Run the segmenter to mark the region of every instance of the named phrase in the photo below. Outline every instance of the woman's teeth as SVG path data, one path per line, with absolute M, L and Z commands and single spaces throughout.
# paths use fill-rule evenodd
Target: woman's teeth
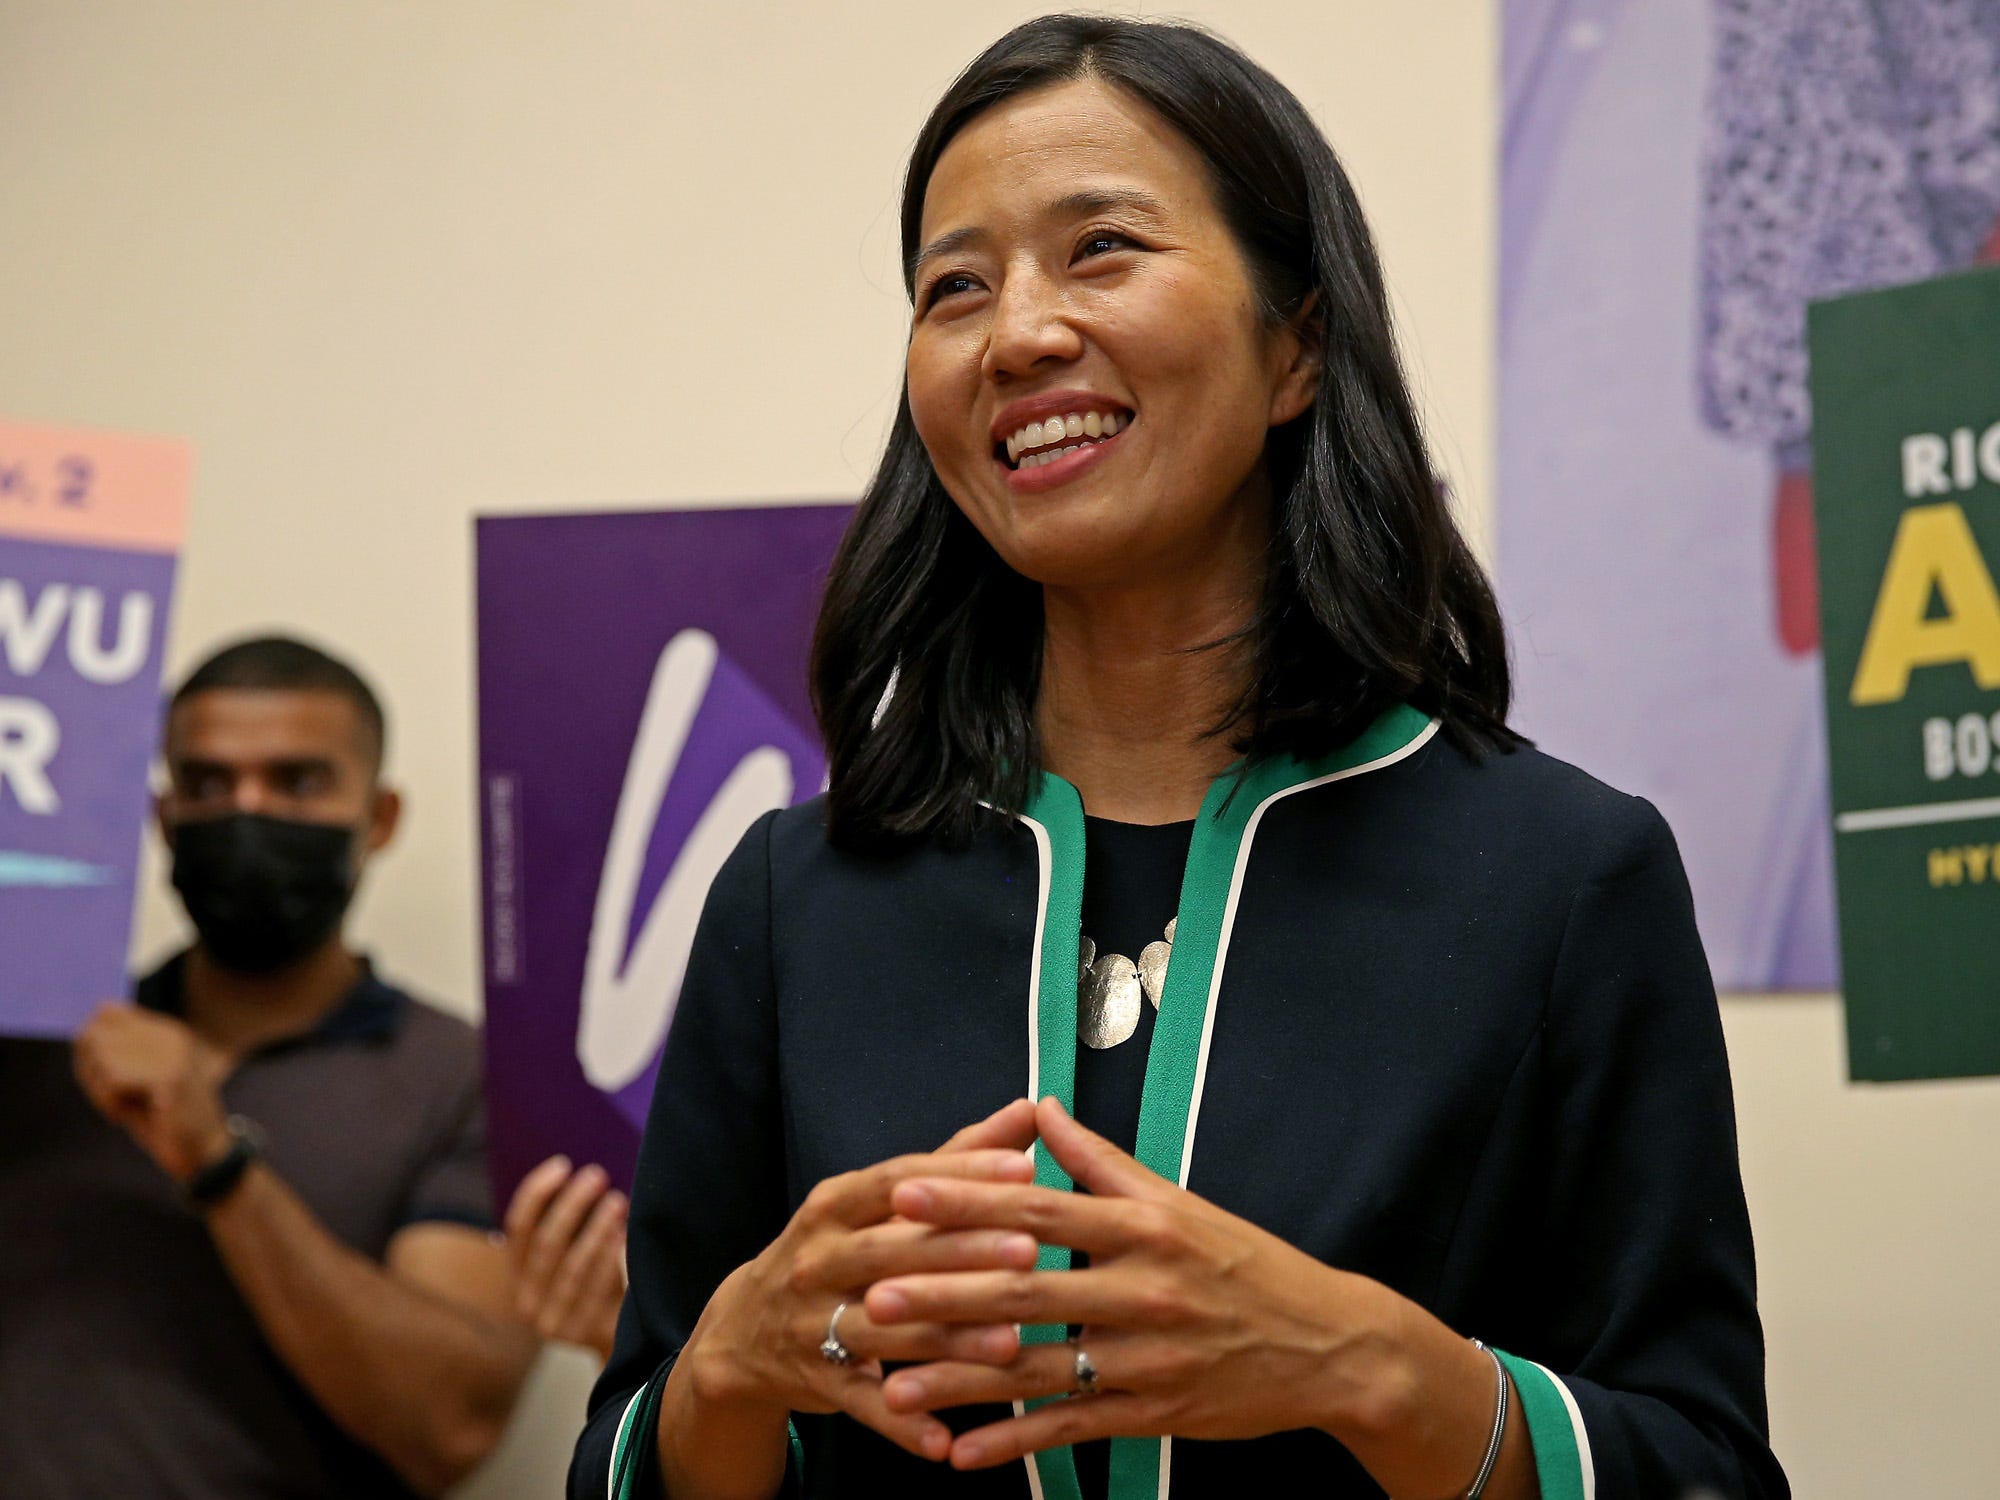
M 1044 446 L 1060 443 L 1065 439 L 1086 440 L 1115 436 L 1131 419 L 1114 413 L 1089 412 L 1069 414 L 1027 424 L 1006 440 L 1007 457 L 1022 469 L 1037 467 L 1075 450 L 1083 443 L 1073 442 L 1060 448 Z

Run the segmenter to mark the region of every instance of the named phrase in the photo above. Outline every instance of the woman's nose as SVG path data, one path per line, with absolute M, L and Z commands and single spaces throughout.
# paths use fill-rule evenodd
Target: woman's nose
M 1029 271 L 1008 276 L 995 297 L 982 371 L 989 379 L 1030 374 L 1041 364 L 1066 362 L 1080 356 L 1083 342 L 1060 291 L 1044 276 Z

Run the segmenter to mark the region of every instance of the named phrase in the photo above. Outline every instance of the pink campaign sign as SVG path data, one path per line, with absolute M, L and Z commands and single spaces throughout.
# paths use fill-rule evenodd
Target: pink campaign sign
M 0 1034 L 67 1036 L 100 1001 L 123 995 L 139 846 L 147 811 L 147 773 L 158 731 L 163 647 L 177 557 L 187 518 L 192 455 L 181 441 L 0 421 L 0 954 Z
M 178 552 L 185 534 L 192 465 L 192 449 L 180 441 L 102 431 L 0 421 L 0 537 L 167 554 Z

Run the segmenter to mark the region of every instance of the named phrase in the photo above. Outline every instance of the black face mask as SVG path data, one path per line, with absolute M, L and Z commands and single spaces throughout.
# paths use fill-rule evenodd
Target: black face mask
M 355 830 L 347 826 L 309 823 L 254 814 L 235 814 L 175 825 L 172 830 L 172 880 L 209 955 L 224 969 L 245 974 L 265 974 L 280 970 L 311 953 L 337 930 L 355 888 Z

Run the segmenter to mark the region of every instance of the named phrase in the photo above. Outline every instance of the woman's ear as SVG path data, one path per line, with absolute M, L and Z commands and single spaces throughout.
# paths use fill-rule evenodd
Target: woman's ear
M 1324 324 L 1319 309 L 1318 291 L 1314 289 L 1281 327 L 1278 337 L 1278 357 L 1282 361 L 1272 399 L 1269 424 L 1276 427 L 1297 417 L 1311 406 L 1318 390 L 1324 350 Z

